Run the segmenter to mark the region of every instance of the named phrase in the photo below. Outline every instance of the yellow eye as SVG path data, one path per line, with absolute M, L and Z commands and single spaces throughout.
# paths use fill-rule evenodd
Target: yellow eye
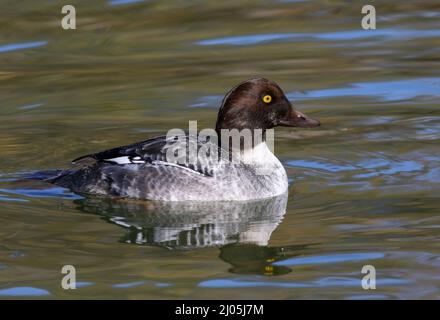
M 272 101 L 272 97 L 270 95 L 266 95 L 263 97 L 263 101 L 268 104 L 269 103 Z

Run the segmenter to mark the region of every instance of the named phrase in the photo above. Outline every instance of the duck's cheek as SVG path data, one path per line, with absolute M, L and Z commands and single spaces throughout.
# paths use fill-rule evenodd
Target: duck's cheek
M 271 112 L 267 114 L 266 127 L 268 128 L 272 128 L 276 126 L 277 126 L 278 122 L 278 117 L 276 113 L 272 112 Z
M 273 120 L 275 125 L 276 126 L 292 126 L 293 124 L 292 118 L 289 110 L 281 110 L 283 111 L 276 113 Z

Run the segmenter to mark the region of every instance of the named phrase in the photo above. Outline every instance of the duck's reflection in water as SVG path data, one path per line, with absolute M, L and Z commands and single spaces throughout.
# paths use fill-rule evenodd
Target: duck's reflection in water
M 282 220 L 286 211 L 287 201 L 287 193 L 277 197 L 255 201 L 237 202 L 166 202 L 95 198 L 87 198 L 75 201 L 79 209 L 85 212 L 98 214 L 102 216 L 108 221 L 126 228 L 127 232 L 122 241 L 129 243 L 144 244 L 164 247 L 172 249 L 192 249 L 204 247 L 220 247 L 220 258 L 232 265 L 230 271 L 242 274 L 253 273 L 271 275 L 282 274 L 290 272 L 289 268 L 282 266 L 273 266 L 272 262 L 293 256 L 295 251 L 304 247 L 267 247 L 270 236 Z

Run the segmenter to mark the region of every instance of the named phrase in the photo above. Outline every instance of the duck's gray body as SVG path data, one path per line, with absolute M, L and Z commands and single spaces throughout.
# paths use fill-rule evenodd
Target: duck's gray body
M 199 201 L 238 200 L 250 200 L 274 197 L 284 193 L 288 186 L 286 171 L 280 162 L 269 149 L 263 139 L 253 142 L 251 147 L 243 143 L 243 146 L 220 149 L 215 143 L 199 138 L 188 150 L 189 155 L 192 151 L 209 150 L 210 155 L 220 153 L 219 160 L 214 157 L 192 157 L 186 161 L 175 161 L 169 159 L 175 140 L 164 137 L 158 137 L 141 142 L 89 155 L 78 159 L 92 159 L 94 163 L 75 170 L 63 171 L 46 180 L 55 184 L 69 188 L 75 192 L 82 193 L 155 200 L 176 201 L 194 200 Z M 215 131 L 222 140 L 221 132 L 243 132 L 247 130 L 253 134 L 271 129 L 278 126 L 297 127 L 319 127 L 319 122 L 294 109 L 279 86 L 275 83 L 263 78 L 247 80 L 228 92 L 223 100 L 218 113 Z M 182 134 L 182 141 L 188 144 L 193 137 Z
M 241 160 L 233 160 L 221 154 L 218 160 L 197 159 L 196 165 L 180 164 L 172 163 L 166 159 L 166 153 L 172 144 L 170 140 L 165 137 L 157 137 L 137 144 L 118 148 L 84 157 L 95 160 L 93 164 L 85 166 L 77 170 L 64 171 L 55 177 L 48 179 L 48 181 L 80 193 L 154 200 L 175 201 L 195 200 L 200 201 L 233 200 L 248 200 L 273 197 L 284 193 L 288 186 L 286 172 L 282 165 L 267 147 L 264 142 L 242 155 Z M 211 142 L 201 142 L 198 138 L 197 143 L 198 150 Z M 216 145 L 211 147 L 220 150 Z M 192 139 L 186 138 L 187 142 Z

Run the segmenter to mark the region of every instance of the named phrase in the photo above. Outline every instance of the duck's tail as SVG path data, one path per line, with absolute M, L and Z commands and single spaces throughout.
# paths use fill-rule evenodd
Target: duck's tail
M 46 181 L 52 183 L 56 182 L 59 179 L 74 172 L 76 170 L 67 170 L 55 169 L 53 170 L 37 171 L 26 177 L 27 179 L 34 180 L 41 180 Z

